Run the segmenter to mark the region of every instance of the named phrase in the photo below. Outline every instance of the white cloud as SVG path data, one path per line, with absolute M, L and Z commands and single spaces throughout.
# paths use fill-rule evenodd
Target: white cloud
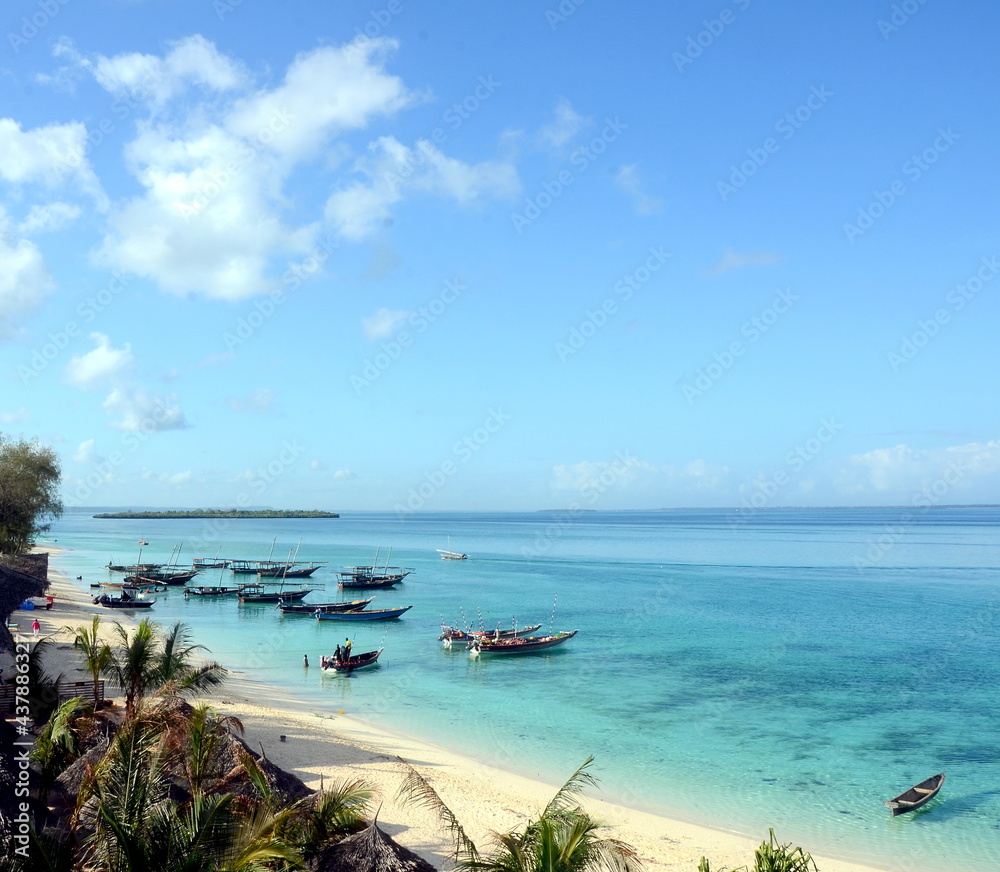
M 134 360 L 130 344 L 126 343 L 123 348 L 116 349 L 111 346 L 109 337 L 101 333 L 91 333 L 90 338 L 96 342 L 96 347 L 86 354 L 72 358 L 66 369 L 67 380 L 77 387 L 88 389 L 118 378 L 128 370 Z
M 239 412 L 248 411 L 264 414 L 271 410 L 276 395 L 273 390 L 261 388 L 254 390 L 249 396 L 229 398 L 227 405 L 234 410 Z
M 187 470 L 182 472 L 171 474 L 161 474 L 159 479 L 161 483 L 173 486 L 181 485 L 189 483 L 193 478 L 193 474 L 191 470 Z
M 651 214 L 659 210 L 660 202 L 644 191 L 638 172 L 636 163 L 620 166 L 614 177 L 615 184 L 624 192 L 633 199 L 635 211 L 639 214 Z
M 390 337 L 396 334 L 401 327 L 406 324 L 412 312 L 400 310 L 391 310 L 381 307 L 373 315 L 362 319 L 363 330 L 366 338 L 371 341 Z
M 0 423 L 8 425 L 19 423 L 29 418 L 29 412 L 24 406 L 20 406 L 16 412 L 0 412 Z
M 93 198 L 101 210 L 107 207 L 107 199 L 86 157 L 88 147 L 86 126 L 79 122 L 55 124 L 24 131 L 18 122 L 10 118 L 0 118 L 0 154 L 4 155 L 0 163 L 0 180 L 20 185 L 39 184 L 52 188 L 63 185 L 66 181 L 72 181 Z
M 328 470 L 328 466 L 324 462 L 317 460 L 312 460 L 309 464 L 309 469 L 313 471 L 324 471 Z
M 103 408 L 110 414 L 120 416 L 119 420 L 111 422 L 113 428 L 127 431 L 158 432 L 188 428 L 182 408 L 174 404 L 176 400 L 175 396 L 164 397 L 143 388 L 128 388 L 120 387 L 112 390 L 103 403 Z
M 543 144 L 554 149 L 559 149 L 566 145 L 581 130 L 589 123 L 589 119 L 576 112 L 569 101 L 561 97 L 555 106 L 553 122 L 545 126 L 539 131 L 538 136 Z
M 93 464 L 102 458 L 96 449 L 96 444 L 94 439 L 90 439 L 80 443 L 73 456 L 73 459 L 78 462 L 89 464 Z
M 38 247 L 28 239 L 21 238 L 14 232 L 4 209 L 0 206 L 0 339 L 12 334 L 21 320 L 37 308 L 53 286 L 49 270 Z
M 335 471 L 332 477 L 335 480 L 344 480 L 353 478 L 354 474 L 349 468 L 343 468 Z
M 71 223 L 81 214 L 82 210 L 78 205 L 61 202 L 54 202 L 43 205 L 33 205 L 26 219 L 22 221 L 18 228 L 20 232 L 25 234 L 42 231 L 52 231 L 57 230 Z
M 621 453 L 615 461 L 585 461 L 570 465 L 558 465 L 553 468 L 552 490 L 559 492 L 572 492 L 584 506 L 613 504 L 618 507 L 627 508 L 650 504 L 663 505 L 674 501 L 682 496 L 704 498 L 715 504 L 729 498 L 729 469 L 697 459 L 681 467 L 666 465 L 658 466 Z
M 782 259 L 779 255 L 767 252 L 760 252 L 749 254 L 743 254 L 731 251 L 727 251 L 721 260 L 703 272 L 706 277 L 715 277 L 735 269 L 740 269 L 752 266 L 767 266 L 778 262 Z
M 356 160 L 354 170 L 365 179 L 355 181 L 332 194 L 326 204 L 326 215 L 342 236 L 354 241 L 364 240 L 387 223 L 391 215 L 391 206 L 402 200 L 406 191 L 420 191 L 449 198 L 461 205 L 468 205 L 485 196 L 505 198 L 513 196 L 521 189 L 516 171 L 511 164 L 489 161 L 471 165 L 446 156 L 430 141 L 420 139 L 412 149 L 390 136 L 385 136 L 369 145 L 369 155 Z

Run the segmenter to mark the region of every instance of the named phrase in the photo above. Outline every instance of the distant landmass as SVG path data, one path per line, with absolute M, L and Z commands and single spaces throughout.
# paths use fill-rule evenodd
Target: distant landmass
M 234 509 L 211 509 L 152 511 L 126 511 L 94 514 L 93 518 L 106 519 L 231 519 L 299 519 L 322 518 L 340 518 L 337 513 L 314 510 L 249 510 L 232 508 Z

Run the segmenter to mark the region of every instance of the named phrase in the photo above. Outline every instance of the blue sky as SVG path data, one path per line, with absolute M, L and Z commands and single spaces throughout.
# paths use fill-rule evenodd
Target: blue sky
M 62 458 L 66 505 L 230 506 L 380 510 L 638 509 L 687 506 L 910 505 L 999 502 L 1000 452 L 996 355 L 1000 288 L 996 158 L 999 10 L 988 2 L 848 2 L 818 6 L 753 0 L 674 3 L 531 2 L 485 3 L 53 0 L 4 4 L 0 77 L 0 432 L 50 443 Z

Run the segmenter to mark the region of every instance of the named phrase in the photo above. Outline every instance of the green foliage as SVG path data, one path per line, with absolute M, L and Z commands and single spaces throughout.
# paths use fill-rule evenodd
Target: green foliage
M 13 441 L 0 434 L 0 553 L 22 554 L 29 550 L 36 536 L 49 528 L 51 518 L 61 515 L 63 507 L 58 493 L 61 475 L 59 461 L 51 448 L 23 440 Z
M 91 675 L 93 682 L 93 698 L 96 706 L 99 702 L 99 683 L 100 675 L 109 668 L 111 660 L 111 650 L 109 645 L 100 638 L 100 615 L 94 614 L 90 627 L 84 626 L 64 629 L 74 634 L 72 646 L 80 654 L 84 667 Z
M 817 868 L 811 856 L 800 847 L 792 848 L 791 843 L 779 844 L 773 829 L 769 828 L 769 840 L 761 843 L 755 851 L 755 860 L 752 872 L 811 872 L 816 872 Z M 720 869 L 712 870 L 706 857 L 702 857 L 697 872 L 727 872 L 727 870 Z M 747 867 L 743 866 L 728 872 L 747 872 Z

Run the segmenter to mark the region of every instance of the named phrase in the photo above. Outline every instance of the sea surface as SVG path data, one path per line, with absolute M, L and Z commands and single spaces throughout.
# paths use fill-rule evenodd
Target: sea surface
M 415 570 L 397 589 L 378 591 L 372 607 L 413 605 L 400 621 L 364 624 L 326 623 L 228 599 L 185 598 L 179 588 L 160 595 L 151 615 L 165 624 L 181 619 L 222 664 L 291 693 L 325 712 L 342 711 L 443 745 L 498 766 L 560 784 L 590 754 L 602 796 L 610 801 L 764 838 L 769 828 L 808 850 L 912 872 L 999 869 L 1000 861 L 1000 507 L 943 507 L 910 509 L 676 510 L 644 513 L 548 512 L 513 514 L 347 514 L 332 520 L 97 520 L 90 511 L 69 510 L 47 534 L 66 550 L 56 564 L 83 588 L 108 577 L 105 564 L 134 562 L 143 538 L 142 561 L 165 562 L 178 545 L 182 564 L 193 557 L 298 558 L 327 564 L 313 576 L 312 602 L 342 599 L 334 570 L 348 565 L 386 562 Z M 544 630 L 579 629 L 579 634 L 558 650 L 519 657 L 474 659 L 459 645 L 447 651 L 437 639 L 442 623 L 482 626 L 541 623 Z M 317 663 L 349 634 L 356 652 L 385 646 L 379 666 L 348 676 L 322 676 Z M 948 776 L 940 795 L 922 810 L 894 818 L 881 802 L 941 770 Z M 199 583 L 232 583 L 229 571 L 208 570 Z M 436 548 L 468 552 L 466 561 L 442 561 Z

